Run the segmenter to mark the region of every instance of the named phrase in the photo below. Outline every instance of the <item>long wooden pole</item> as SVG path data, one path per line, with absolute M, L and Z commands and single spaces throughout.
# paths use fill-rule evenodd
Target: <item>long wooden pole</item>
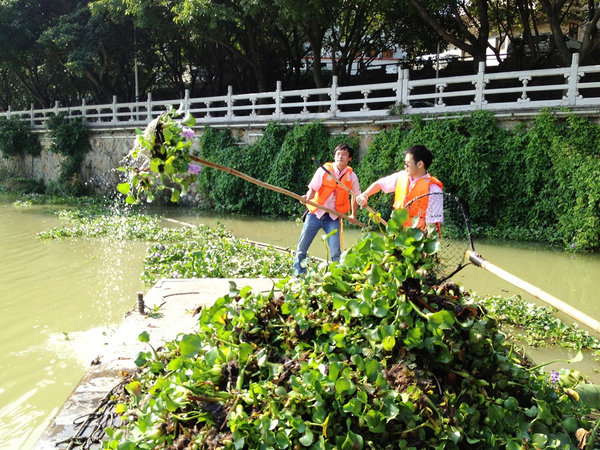
M 307 204 L 318 208 L 342 218 L 350 221 L 349 217 L 335 210 L 318 204 L 305 199 L 299 195 L 283 188 L 266 183 L 234 169 L 206 160 L 200 158 L 193 155 L 190 155 L 191 160 L 199 164 L 229 173 L 259 186 L 291 197 L 304 204 Z M 355 221 L 360 227 L 365 228 L 365 225 L 359 221 Z
M 468 250 L 466 253 L 467 258 L 475 265 L 482 268 L 521 289 L 539 299 L 547 303 L 600 334 L 600 322 L 571 306 L 559 299 L 496 266 L 482 257 L 474 251 Z
M 353 197 L 356 195 L 345 185 L 329 170 L 324 166 L 319 161 L 314 158 L 312 158 L 314 162 L 336 181 L 336 183 L 342 187 L 347 192 Z M 381 221 L 387 227 L 387 222 L 376 213 L 370 206 L 366 205 L 365 208 L 374 216 L 376 221 Z

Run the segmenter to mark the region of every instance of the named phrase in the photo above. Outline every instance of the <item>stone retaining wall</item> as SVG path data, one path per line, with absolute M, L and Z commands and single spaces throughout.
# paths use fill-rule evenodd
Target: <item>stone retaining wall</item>
M 102 129 L 94 128 L 90 130 L 92 149 L 85 157 L 81 171 L 81 177 L 97 195 L 114 194 L 121 173 L 116 169 L 121 165 L 120 161 L 132 149 L 136 136 L 134 127 L 113 129 Z M 0 175 L 4 174 L 40 179 L 46 184 L 58 178 L 62 156 L 49 152 L 50 140 L 43 131 L 37 132 L 40 136 L 40 140 L 44 149 L 41 155 L 32 161 L 30 157 L 5 159 L 0 157 Z M 383 129 L 400 125 L 405 119 L 391 117 L 384 121 L 359 121 L 355 122 L 341 121 L 324 121 L 323 125 L 334 135 L 358 136 L 359 146 L 359 155 L 364 154 L 375 136 Z M 228 125 L 232 135 L 240 144 L 250 144 L 255 142 L 261 137 L 266 124 L 239 124 Z M 533 121 L 539 112 L 532 112 L 531 114 L 498 118 L 498 125 L 507 128 L 511 128 L 520 123 Z M 197 204 L 201 199 L 191 188 L 189 195 L 181 199 L 182 203 Z M 598 124 L 600 113 L 590 114 L 588 118 Z M 195 129 L 197 136 L 202 133 L 203 128 L 200 126 Z M 289 127 L 296 125 L 290 122 Z

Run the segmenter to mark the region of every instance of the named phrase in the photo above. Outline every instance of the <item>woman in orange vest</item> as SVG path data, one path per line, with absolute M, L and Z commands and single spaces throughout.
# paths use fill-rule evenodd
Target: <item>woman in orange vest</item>
M 443 195 L 437 195 L 425 196 L 416 201 L 410 202 L 415 198 L 428 193 L 442 192 L 443 184 L 436 178 L 430 175 L 427 171 L 433 159 L 432 153 L 427 147 L 420 145 L 410 147 L 405 152 L 404 169 L 391 175 L 381 178 L 370 185 L 362 194 L 357 197 L 357 203 L 362 207 L 366 206 L 370 196 L 380 191 L 387 193 L 396 192 L 392 209 L 405 208 L 408 203 L 409 218 L 404 224 L 404 228 L 415 225 L 424 230 L 428 224 L 435 224 L 439 230 L 439 225 L 443 220 Z M 415 224 L 415 218 L 419 219 Z
M 360 188 L 358 179 L 349 164 L 353 156 L 353 149 L 347 144 L 339 144 L 334 151 L 334 162 L 329 162 L 323 165 L 340 181 L 355 194 L 350 201 L 348 192 L 341 187 L 337 182 L 320 167 L 315 173 L 308 186 L 308 191 L 302 198 L 345 214 L 352 209 L 350 217 L 354 223 L 357 210 L 356 196 L 360 194 Z M 327 238 L 332 261 L 338 261 L 341 253 L 340 236 L 340 218 L 319 208 L 310 205 L 306 205 L 309 211 L 305 219 L 303 228 L 299 240 L 293 267 L 295 275 L 301 275 L 306 272 L 305 261 L 308 250 L 314 238 L 321 228 L 328 234 L 334 230 L 338 232 Z

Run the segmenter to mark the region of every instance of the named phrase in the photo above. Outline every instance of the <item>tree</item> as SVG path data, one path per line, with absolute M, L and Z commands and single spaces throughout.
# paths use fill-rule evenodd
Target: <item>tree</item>
M 117 23 L 105 14 L 91 14 L 87 0 L 81 0 L 77 4 L 62 12 L 54 24 L 48 26 L 41 35 L 39 42 L 70 77 L 79 96 L 89 94 L 98 102 L 110 102 L 114 94 L 123 99 L 131 99 L 133 95 L 132 83 L 133 79 L 133 29 L 131 23 Z
M 571 16 L 581 20 L 584 28 L 584 35 L 581 47 L 579 50 L 580 56 L 580 62 L 588 62 L 592 60 L 594 52 L 600 47 L 600 37 L 598 31 L 598 22 L 600 18 L 600 10 L 593 1 L 588 1 L 586 6 L 576 9 L 573 0 L 540 0 L 541 9 L 546 16 L 552 32 L 554 45 L 561 61 L 562 65 L 570 65 L 572 53 L 567 47 L 562 28 L 566 18 Z
M 436 0 L 425 1 L 415 0 L 409 0 L 410 4 L 417 10 L 423 21 L 437 33 L 443 40 L 472 55 L 476 63 L 486 60 L 487 47 L 491 47 L 488 42 L 490 31 L 490 22 L 488 12 L 488 0 L 476 0 L 472 2 L 465 0 L 454 0 L 450 2 L 443 2 Z
M 5 70 L 24 88 L 26 95 L 24 99 L 15 99 L 17 104 L 12 106 L 28 107 L 30 102 L 34 102 L 43 107 L 49 107 L 62 90 L 68 90 L 69 80 L 54 59 L 50 58 L 45 48 L 39 44 L 38 38 L 50 23 L 56 19 L 58 11 L 66 4 L 62 1 L 42 0 L 33 1 L 15 0 L 0 3 L 0 59 Z

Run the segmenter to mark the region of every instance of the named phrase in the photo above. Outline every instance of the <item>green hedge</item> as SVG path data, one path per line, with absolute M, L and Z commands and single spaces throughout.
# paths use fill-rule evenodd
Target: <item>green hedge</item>
M 241 146 L 232 139 L 229 131 L 207 128 L 200 139 L 199 155 L 205 159 L 240 171 L 257 179 L 302 195 L 306 192 L 308 184 L 317 167 L 312 160 L 313 157 L 322 162 L 331 161 L 333 157 L 333 150 L 338 143 L 345 141 L 356 147 L 358 141 L 338 136 L 331 137 L 321 123 L 315 122 L 308 125 L 297 125 L 292 128 L 276 123 L 269 124 L 260 140 L 253 145 Z M 258 186 L 224 172 L 204 167 L 199 177 L 199 190 L 208 207 L 218 210 L 254 214 L 283 215 L 301 215 L 304 208 L 298 201 L 281 194 Z
M 511 130 L 499 127 L 493 113 L 480 111 L 457 118 L 441 118 L 426 120 L 418 116 L 412 117 L 410 123 L 384 130 L 376 136 L 360 162 L 356 158 L 351 164 L 357 172 L 363 189 L 378 178 L 403 168 L 404 149 L 416 144 L 427 145 L 434 153 L 434 161 L 429 171 L 443 181 L 446 191 L 458 196 L 467 206 L 475 235 L 481 237 L 539 241 L 575 250 L 600 251 L 600 128 L 586 118 L 572 115 L 559 119 L 553 111 L 542 111 L 533 124 L 522 124 Z M 272 123 L 258 142 L 249 146 L 241 146 L 230 137 L 229 131 L 206 130 L 201 139 L 200 152 L 202 157 L 239 170 L 256 178 L 300 194 L 305 193 L 307 185 L 316 168 L 311 158 L 315 157 L 322 162 L 331 160 L 335 144 L 349 139 L 345 136 L 329 136 L 322 124 L 317 122 L 307 125 L 297 125 L 292 128 Z M 291 216 L 301 215 L 303 207 L 295 200 L 256 186 L 225 173 L 205 168 L 200 177 L 201 192 L 210 207 L 226 211 Z M 393 194 L 379 194 L 370 200 L 370 205 L 385 217 L 389 217 Z M 368 220 L 366 212 L 362 210 L 359 219 Z M 353 138 L 348 141 L 357 149 L 357 140 Z

